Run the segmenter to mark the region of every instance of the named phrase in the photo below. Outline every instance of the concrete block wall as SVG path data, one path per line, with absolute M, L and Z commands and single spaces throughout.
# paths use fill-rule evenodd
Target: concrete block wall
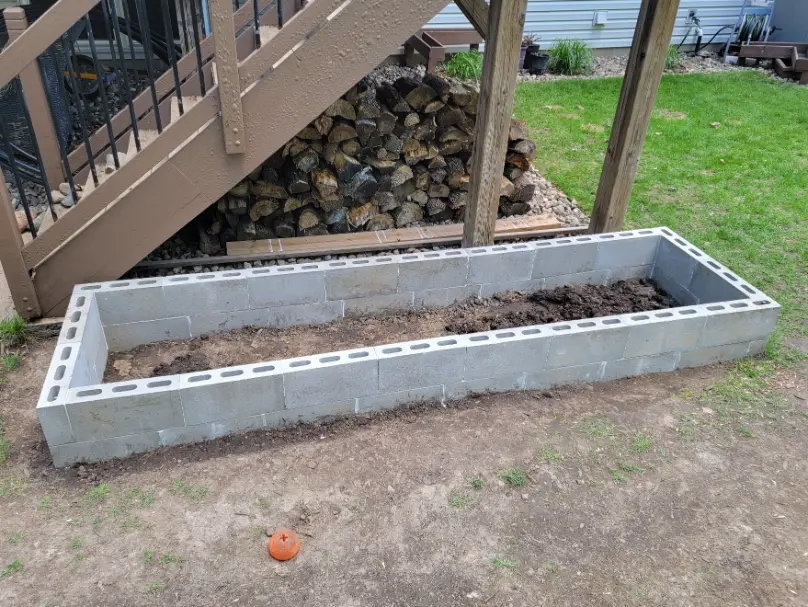
M 666 228 L 428 253 L 76 286 L 37 409 L 56 466 L 125 456 L 163 446 L 213 439 L 236 432 L 395 407 L 411 403 L 461 398 L 474 393 L 540 389 L 583 382 L 603 381 L 729 360 L 761 352 L 779 316 L 778 304 Z M 333 321 L 347 314 L 422 306 L 440 306 L 465 297 L 513 289 L 531 291 L 563 284 L 598 283 L 651 275 L 685 304 L 673 309 L 390 344 L 202 372 L 108 384 L 101 383 L 108 352 L 163 339 L 183 338 L 253 324 L 281 326 Z

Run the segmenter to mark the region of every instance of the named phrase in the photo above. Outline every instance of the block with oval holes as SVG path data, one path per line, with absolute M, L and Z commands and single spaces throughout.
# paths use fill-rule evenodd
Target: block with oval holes
M 532 275 L 534 279 L 592 271 L 596 269 L 598 244 L 593 235 L 576 239 L 562 239 L 552 240 L 536 243 L 536 252 Z
M 552 336 L 551 332 L 539 326 L 471 334 L 466 336 L 466 356 L 464 366 L 463 379 L 467 381 L 483 378 L 487 378 L 529 372 L 537 372 L 544 369 Z
M 467 251 L 457 250 L 403 255 L 398 258 L 398 291 L 416 291 L 465 286 L 467 282 L 469 261 Z
M 326 404 L 330 402 L 339 402 L 377 394 L 379 390 L 379 371 L 378 360 L 373 348 L 365 348 L 328 353 L 309 357 L 284 360 L 282 364 L 286 408 L 311 407 Z
M 246 275 L 241 270 L 215 273 L 179 275 L 165 278 L 163 291 L 167 317 L 179 317 L 249 309 L 249 301 Z
M 629 319 L 631 323 L 625 351 L 627 356 L 646 356 L 677 351 L 688 351 L 697 348 L 703 331 L 708 312 L 700 308 L 691 308 L 672 310 L 656 311 L 630 315 Z
M 98 305 L 101 319 L 104 325 L 112 325 L 159 319 L 168 317 L 163 292 L 163 284 L 164 278 L 156 277 L 147 279 L 119 281 L 104 284 L 101 289 L 95 291 L 95 299 Z
M 378 360 L 379 392 L 391 392 L 407 390 L 462 380 L 465 366 L 466 336 L 449 336 L 440 338 L 374 347 Z
M 641 230 L 637 232 L 622 232 L 614 234 L 602 234 L 591 237 L 597 241 L 597 250 L 596 263 L 593 269 L 602 270 L 617 270 L 633 266 L 653 265 L 655 261 L 660 240 L 660 236 L 655 236 L 653 230 Z
M 536 253 L 535 243 L 520 243 L 511 245 L 498 245 L 480 248 L 469 249 L 469 263 L 468 284 L 484 284 L 523 281 L 532 279 L 534 261 Z
M 623 358 L 630 328 L 622 317 L 608 317 L 575 322 L 551 324 L 549 330 L 552 335 L 546 366 L 549 369 Z
M 253 309 L 299 304 L 311 304 L 325 301 L 325 276 L 320 264 L 304 264 L 302 265 L 289 265 L 254 269 L 246 273 L 249 307 Z
M 397 292 L 398 282 L 398 265 L 392 257 L 370 257 L 372 258 L 327 262 L 326 281 L 326 295 L 328 300 L 343 300 Z

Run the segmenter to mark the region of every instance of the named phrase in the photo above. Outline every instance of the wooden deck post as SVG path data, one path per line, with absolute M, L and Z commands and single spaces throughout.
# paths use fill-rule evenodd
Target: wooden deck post
M 455 0 L 455 3 L 464 15 L 477 31 L 484 39 L 488 39 L 489 17 L 489 7 L 484 0 Z
M 476 135 L 470 172 L 471 184 L 464 225 L 463 247 L 493 244 L 494 235 L 512 111 L 517 74 L 516 68 L 526 14 L 527 0 L 491 0 L 489 15 L 489 29 L 484 56 L 482 79 L 476 125 Z
M 233 15 L 233 6 L 231 0 L 208 0 L 211 19 L 221 111 L 222 115 L 226 154 L 240 154 L 246 152 L 246 139 L 238 67 L 238 60 Z
M 42 159 L 44 171 L 51 189 L 57 189 L 59 185 L 65 178 L 61 163 L 59 142 L 54 125 L 37 60 L 20 70 L 19 76 L 33 127 L 32 137 L 35 137 Z M 18 7 L 9 7 L 2 12 L 6 25 L 10 43 L 19 38 L 28 27 L 28 23 L 24 10 Z
M 640 10 L 617 109 L 605 158 L 590 225 L 590 233 L 619 231 L 623 224 L 656 96 L 663 71 L 680 0 L 643 0 Z
M 23 242 L 9 195 L 3 171 L 0 171 L 0 260 L 16 310 L 23 316 L 31 318 L 41 316 L 41 310 L 37 295 L 30 275 L 23 260 L 21 253 Z

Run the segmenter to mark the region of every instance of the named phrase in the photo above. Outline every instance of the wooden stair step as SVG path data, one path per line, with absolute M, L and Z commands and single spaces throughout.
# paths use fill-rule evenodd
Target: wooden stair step
M 182 96 L 183 106 L 183 114 L 188 111 L 203 98 L 199 96 Z M 173 123 L 180 118 L 179 105 L 178 99 L 175 95 L 171 100 L 171 123 Z
M 259 34 L 262 47 L 267 44 L 280 30 L 277 27 L 268 25 L 263 25 L 259 27 Z
M 150 144 L 159 134 L 156 130 L 150 129 L 142 129 L 138 132 L 141 150 Z M 130 139 L 127 158 L 133 157 L 137 152 L 134 135 Z

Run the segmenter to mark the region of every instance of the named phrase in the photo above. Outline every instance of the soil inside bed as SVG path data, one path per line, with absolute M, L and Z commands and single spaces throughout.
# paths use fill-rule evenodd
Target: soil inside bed
M 628 313 L 635 313 L 676 307 L 675 300 L 649 279 L 616 282 L 611 285 L 571 285 L 530 294 L 508 292 L 485 298 L 471 298 L 443 308 L 423 309 L 343 319 L 328 324 L 295 326 L 281 329 L 253 326 L 186 340 L 165 341 L 144 345 L 125 352 L 111 352 L 103 381 L 110 382 L 177 374 L 247 364 L 454 334 L 462 334 Z

